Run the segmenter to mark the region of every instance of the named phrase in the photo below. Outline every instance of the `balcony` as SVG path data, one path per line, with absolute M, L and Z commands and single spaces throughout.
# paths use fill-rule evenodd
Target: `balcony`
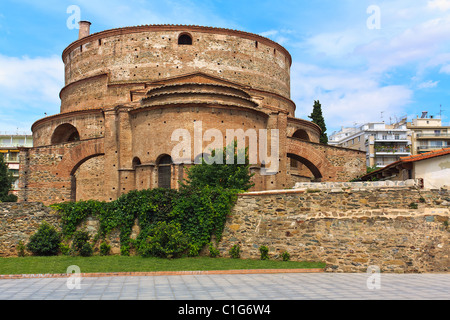
M 450 133 L 419 133 L 416 135 L 417 139 L 439 139 L 443 140 L 450 139 Z
M 378 145 L 374 147 L 376 156 L 377 155 L 387 155 L 391 156 L 393 155 L 406 156 L 411 154 L 411 150 L 409 146 L 408 147 L 394 146 L 380 146 Z
M 449 148 L 450 146 L 450 145 L 443 145 L 439 146 L 431 145 L 428 145 L 424 146 L 417 146 L 417 149 L 418 153 L 428 152 L 430 151 L 437 150 L 445 148 Z

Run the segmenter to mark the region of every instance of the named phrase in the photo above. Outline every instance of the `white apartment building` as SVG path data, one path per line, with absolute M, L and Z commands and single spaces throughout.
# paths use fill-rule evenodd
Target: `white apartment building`
M 373 167 L 382 168 L 400 159 L 400 157 L 405 157 L 411 155 L 411 137 L 406 124 L 406 118 L 398 123 L 389 125 L 382 122 L 373 122 L 367 123 L 358 127 L 346 128 L 343 127 L 339 132 L 336 132 L 329 136 L 329 144 L 331 145 L 364 151 L 366 152 L 366 166 Z
M 421 118 L 417 117 L 407 124 L 408 129 L 412 131 L 412 154 L 419 154 L 444 148 L 450 147 L 450 126 L 442 126 L 442 121 L 440 118 L 436 118 L 432 116 L 428 116 L 428 112 L 423 112 Z

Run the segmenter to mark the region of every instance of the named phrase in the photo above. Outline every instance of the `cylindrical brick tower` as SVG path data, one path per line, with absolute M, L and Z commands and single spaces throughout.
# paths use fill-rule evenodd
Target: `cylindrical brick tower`
M 23 150 L 24 163 L 21 200 L 45 199 L 48 203 L 62 201 L 87 199 L 112 200 L 133 189 L 164 187 L 177 188 L 179 180 L 185 177 L 186 164 L 175 163 L 171 153 L 177 143 L 170 138 L 176 129 L 184 129 L 193 137 L 201 124 L 202 133 L 212 130 L 221 133 L 225 143 L 228 130 L 241 130 L 246 133 L 279 130 L 279 155 L 277 171 L 268 176 L 259 174 L 265 164 L 258 158 L 251 168 L 255 173 L 255 190 L 284 189 L 300 179 L 321 179 L 335 176 L 337 172 L 325 173 L 328 163 L 323 152 L 318 149 L 320 130 L 318 126 L 308 121 L 295 118 L 295 104 L 290 98 L 290 77 L 291 55 L 284 47 L 262 36 L 240 31 L 219 28 L 173 25 L 151 25 L 113 29 L 90 35 L 90 23 L 83 20 L 80 24 L 79 39 L 68 46 L 61 55 L 65 65 L 65 85 L 60 92 L 61 104 L 60 113 L 37 121 L 32 126 L 35 147 Z M 194 161 L 209 143 L 203 141 L 200 148 L 192 142 L 190 160 Z

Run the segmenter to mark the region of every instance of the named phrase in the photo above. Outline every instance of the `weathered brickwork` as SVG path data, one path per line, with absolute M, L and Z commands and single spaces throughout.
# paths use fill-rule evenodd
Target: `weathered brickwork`
M 365 153 L 357 151 L 327 146 L 319 144 L 320 128 L 310 121 L 295 118 L 296 105 L 290 98 L 290 76 L 291 56 L 285 48 L 267 38 L 244 32 L 217 28 L 166 25 L 132 27 L 109 30 L 90 35 L 84 31 L 82 37 L 64 49 L 65 85 L 61 92 L 61 113 L 38 120 L 32 126 L 34 147 L 22 150 L 23 163 L 20 170 L 19 201 L 43 201 L 47 204 L 90 197 L 100 200 L 115 200 L 122 194 L 134 189 L 165 187 L 177 188 L 179 180 L 185 177 L 186 165 L 172 162 L 170 168 L 160 169 L 160 161 L 171 155 L 178 141 L 172 141 L 172 133 L 177 129 L 187 129 L 191 138 L 191 154 L 183 157 L 192 162 L 204 153 L 214 138 L 195 140 L 195 124 L 202 124 L 202 135 L 212 128 L 222 134 L 223 146 L 227 145 L 227 130 L 241 130 L 245 132 L 267 130 L 268 139 L 273 129 L 279 132 L 279 149 L 278 170 L 269 175 L 262 174 L 267 163 L 263 163 L 259 148 L 260 136 L 251 157 L 258 152 L 251 168 L 254 173 L 255 191 L 291 188 L 297 181 L 349 181 L 365 172 Z M 192 44 L 179 44 L 180 36 L 188 36 Z M 268 156 L 272 145 L 268 142 Z
M 365 272 L 370 265 L 378 266 L 382 272 L 447 272 L 450 264 L 449 234 L 448 222 L 450 217 L 450 194 L 449 190 L 433 191 L 424 191 L 407 187 L 374 188 L 365 190 L 359 190 L 319 189 L 296 190 L 247 194 L 240 196 L 227 223 L 223 238 L 218 249 L 226 256 L 231 246 L 238 243 L 241 247 L 241 258 L 260 258 L 259 246 L 269 246 L 269 253 L 272 258 L 280 258 L 281 253 L 285 251 L 289 252 L 293 260 L 323 261 L 327 263 L 326 270 L 330 272 Z

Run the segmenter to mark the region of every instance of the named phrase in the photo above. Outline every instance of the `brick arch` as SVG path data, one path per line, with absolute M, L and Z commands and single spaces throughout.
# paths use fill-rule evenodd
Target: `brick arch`
M 287 152 L 287 156 L 294 159 L 299 161 L 305 165 L 313 174 L 316 179 L 320 179 L 324 177 L 324 172 L 327 172 L 333 165 L 328 161 L 324 152 L 321 152 L 315 148 L 313 143 L 306 142 L 293 138 L 288 138 Z
M 62 160 L 56 167 L 55 172 L 58 176 L 63 177 L 71 177 L 82 164 L 86 161 L 94 157 L 106 154 L 104 151 L 104 146 L 103 139 L 95 139 L 81 142 L 77 146 L 73 147 L 64 155 Z
M 297 129 L 292 136 L 292 137 L 307 141 L 311 141 L 311 140 L 306 130 L 302 129 Z

